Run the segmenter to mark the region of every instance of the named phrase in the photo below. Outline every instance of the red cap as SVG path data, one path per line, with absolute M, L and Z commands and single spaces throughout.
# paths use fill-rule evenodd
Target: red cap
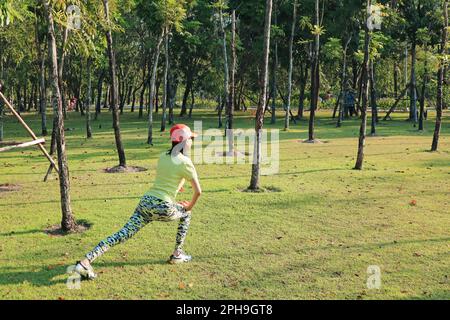
M 177 124 L 172 127 L 170 131 L 170 136 L 172 141 L 175 142 L 182 142 L 190 138 L 199 136 L 195 133 L 191 131 L 191 130 L 187 125 L 183 124 Z

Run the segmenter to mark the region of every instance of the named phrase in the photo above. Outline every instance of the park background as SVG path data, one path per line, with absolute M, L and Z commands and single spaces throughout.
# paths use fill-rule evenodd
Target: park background
M 0 5 L 0 80 L 5 100 L 0 103 L 0 148 L 8 148 L 31 139 L 7 105 L 19 113 L 37 136 L 43 137 L 60 170 L 42 181 L 50 165 L 37 147 L 0 152 L 0 299 L 449 299 L 450 126 L 448 78 L 448 1 L 255 1 L 67 1 L 1 0 Z M 186 249 L 195 258 L 191 264 L 176 266 L 166 264 L 176 231 L 176 225 L 152 223 L 126 244 L 114 248 L 95 265 L 99 281 L 81 283 L 80 290 L 67 287 L 67 268 L 106 236 L 120 228 L 131 215 L 142 194 L 152 185 L 158 155 L 170 147 L 168 128 L 174 123 L 203 122 L 203 128 L 280 129 L 280 173 L 261 177 L 252 165 L 197 164 L 204 193 L 195 209 Z M 369 265 L 381 269 L 381 286 L 375 290 L 367 286 Z M 75 4 L 82 14 L 67 9 Z M 179 199 L 189 199 L 190 188 Z

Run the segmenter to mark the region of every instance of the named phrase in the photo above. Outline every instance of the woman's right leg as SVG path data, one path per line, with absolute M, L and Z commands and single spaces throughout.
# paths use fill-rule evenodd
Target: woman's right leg
M 121 230 L 114 234 L 108 237 L 102 241 L 90 252 L 86 254 L 86 258 L 90 264 L 96 259 L 104 254 L 108 250 L 112 247 L 120 243 L 122 243 L 134 236 L 137 232 L 150 222 L 151 222 L 151 214 L 142 214 L 138 207 L 135 212 L 129 220 Z

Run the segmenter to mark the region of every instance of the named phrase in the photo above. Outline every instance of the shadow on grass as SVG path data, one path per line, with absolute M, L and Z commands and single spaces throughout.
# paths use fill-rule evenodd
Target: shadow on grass
M 440 291 L 436 292 L 428 292 L 423 294 L 425 295 L 421 296 L 409 296 L 401 300 L 449 300 L 450 298 L 450 291 Z
M 25 271 L 13 271 L 20 268 L 0 268 L 0 287 L 3 285 L 20 285 L 25 283 L 29 283 L 38 287 L 48 287 L 66 283 L 70 275 L 71 274 L 67 272 L 69 267 L 74 265 L 56 265 L 58 266 L 49 265 L 49 266 L 37 268 L 32 268 L 35 270 Z M 168 265 L 167 260 L 161 259 L 154 259 L 152 260 L 141 260 L 130 262 L 99 262 L 94 266 L 101 276 L 102 268 L 119 268 L 127 266 L 133 266 Z M 2 296 L 0 293 L 0 298 L 7 298 L 8 292 Z M 57 277 L 60 279 L 53 279 Z M 61 279 L 59 278 L 65 276 Z
M 4 233 L 0 233 L 0 237 L 6 237 L 22 235 L 34 234 L 38 233 L 42 233 L 43 231 L 44 230 L 33 229 L 33 230 L 15 231 L 8 232 Z
M 66 279 L 60 279 L 54 280 L 55 277 L 66 274 L 67 266 L 58 266 L 53 268 L 49 267 L 42 268 L 37 271 L 18 271 L 4 272 L 0 269 L 1 276 L 0 281 L 0 286 L 5 285 L 18 285 L 22 284 L 26 282 L 31 284 L 34 286 L 43 286 L 47 287 L 66 282 Z M 6 297 L 8 293 L 2 296 Z

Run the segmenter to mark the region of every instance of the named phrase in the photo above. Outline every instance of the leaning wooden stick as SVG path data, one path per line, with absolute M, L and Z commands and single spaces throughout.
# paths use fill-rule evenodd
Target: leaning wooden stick
M 15 145 L 5 146 L 7 147 L 0 148 L 0 152 L 8 151 L 17 148 L 24 148 L 36 145 L 45 143 L 45 139 L 37 139 L 39 140 L 34 140 L 30 142 L 23 143 Z
M 4 102 L 5 104 L 19 121 L 29 134 L 34 140 L 38 140 L 37 136 L 34 133 L 31 129 L 25 122 L 22 118 L 16 111 L 5 97 L 1 91 L 0 93 L 0 97 Z M 45 156 L 50 162 L 57 172 L 59 173 L 59 170 L 54 160 L 50 155 L 45 148 L 42 143 L 37 144 Z

